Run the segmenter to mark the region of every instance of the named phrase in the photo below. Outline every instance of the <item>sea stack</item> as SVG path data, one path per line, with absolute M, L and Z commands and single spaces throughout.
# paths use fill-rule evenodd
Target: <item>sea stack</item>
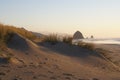
M 73 36 L 73 39 L 83 39 L 84 38 L 82 33 L 80 31 L 76 31 Z

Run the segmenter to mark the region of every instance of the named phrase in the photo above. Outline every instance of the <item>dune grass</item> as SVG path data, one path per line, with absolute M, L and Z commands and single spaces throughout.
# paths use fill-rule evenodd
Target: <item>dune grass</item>
M 60 42 L 60 40 L 57 34 L 50 34 L 42 38 L 42 42 L 48 42 L 54 45 L 55 44 L 59 42 Z
M 63 38 L 63 42 L 68 44 L 72 44 L 72 42 L 73 38 L 69 36 L 64 36 Z
M 52 34 L 45 36 L 42 40 L 41 42 L 48 42 L 52 44 L 53 45 L 54 45 L 59 42 L 66 43 L 67 44 L 74 45 L 72 42 L 73 38 L 71 36 L 67 36 L 61 37 L 56 34 Z M 95 45 L 93 43 L 89 43 L 83 42 L 82 41 L 78 43 L 77 46 L 91 50 L 95 50 Z
M 42 38 L 42 42 L 48 42 L 52 44 L 57 44 L 55 43 L 61 42 L 69 44 L 72 44 L 72 40 L 73 38 L 69 36 L 63 36 L 65 37 L 60 36 L 57 34 L 50 34 Z
M 85 48 L 91 50 L 95 50 L 95 45 L 92 43 L 88 43 L 80 41 L 78 44 L 78 46 L 83 47 L 81 48 Z
M 17 28 L 13 26 L 0 24 L 0 39 L 4 39 L 10 36 L 11 34 L 16 33 L 17 33 L 27 38 L 31 39 L 35 38 L 35 35 L 31 34 L 33 33 L 26 30 L 23 28 Z
M 22 36 L 27 38 L 31 40 L 35 38 L 35 35 L 34 35 L 30 32 L 26 30 L 23 28 L 17 28 L 13 26 L 8 25 L 0 24 L 0 48 L 6 47 L 5 46 L 6 44 L 14 34 L 17 34 L 15 33 L 22 35 Z

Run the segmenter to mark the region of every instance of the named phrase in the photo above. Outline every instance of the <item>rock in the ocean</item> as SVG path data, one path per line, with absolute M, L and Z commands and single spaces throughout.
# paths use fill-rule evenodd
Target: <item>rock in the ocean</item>
M 73 36 L 73 39 L 83 39 L 84 38 L 81 32 L 80 31 L 76 31 Z
M 91 36 L 92 40 L 94 37 L 92 34 Z

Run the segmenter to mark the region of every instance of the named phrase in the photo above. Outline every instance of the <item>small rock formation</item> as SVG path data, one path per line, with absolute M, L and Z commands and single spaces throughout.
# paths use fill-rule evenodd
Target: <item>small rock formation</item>
M 92 34 L 91 36 L 92 40 L 94 37 Z
M 80 31 L 76 31 L 73 36 L 73 39 L 83 39 L 84 38 L 81 32 Z

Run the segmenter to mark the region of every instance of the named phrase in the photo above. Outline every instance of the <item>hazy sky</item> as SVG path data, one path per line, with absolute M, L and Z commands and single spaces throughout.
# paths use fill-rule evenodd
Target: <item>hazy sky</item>
M 24 27 L 29 30 L 40 32 L 64 33 L 71 34 L 72 34 L 77 30 L 81 31 L 84 35 L 86 37 L 90 37 L 88 36 L 93 35 L 96 37 L 119 37 L 120 39 L 120 0 L 0 0 L 0 22 L 6 24 L 14 25 L 20 27 Z

